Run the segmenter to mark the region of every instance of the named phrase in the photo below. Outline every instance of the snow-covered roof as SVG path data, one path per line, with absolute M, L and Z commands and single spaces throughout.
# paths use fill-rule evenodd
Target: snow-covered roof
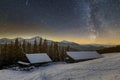
M 31 64 L 26 62 L 20 61 L 18 61 L 18 64 L 26 65 L 30 65 Z
M 100 54 L 95 51 L 83 51 L 79 52 L 67 52 L 67 55 L 71 57 L 72 59 L 77 60 L 82 60 L 91 59 L 98 58 L 102 57 Z
M 35 63 L 41 63 L 48 62 L 52 61 L 46 53 L 35 53 L 37 54 L 33 53 L 35 54 L 26 54 L 26 56 L 30 62 L 30 63 L 34 64 Z

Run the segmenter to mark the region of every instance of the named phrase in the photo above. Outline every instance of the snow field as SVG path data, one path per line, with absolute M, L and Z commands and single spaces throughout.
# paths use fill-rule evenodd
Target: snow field
M 54 65 L 45 66 L 33 69 L 34 70 L 28 71 L 16 71 L 8 69 L 2 70 L 0 70 L 0 80 L 120 80 L 120 53 L 114 53 L 110 54 L 106 54 L 102 55 L 105 57 L 97 59 L 83 62 L 67 64 L 63 63 L 53 64 Z

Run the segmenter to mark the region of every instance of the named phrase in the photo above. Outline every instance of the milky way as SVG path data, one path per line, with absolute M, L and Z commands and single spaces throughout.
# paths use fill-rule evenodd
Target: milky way
M 0 38 L 6 37 L 10 38 L 21 37 L 29 38 L 35 36 L 41 36 L 50 39 L 59 41 L 64 40 L 66 40 L 76 42 L 82 44 L 120 44 L 120 35 L 119 37 L 120 31 L 120 0 L 0 0 Z

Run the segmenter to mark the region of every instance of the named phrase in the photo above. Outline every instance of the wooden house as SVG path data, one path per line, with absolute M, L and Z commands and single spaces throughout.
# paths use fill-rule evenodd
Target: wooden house
M 98 53 L 95 51 L 81 51 L 79 52 L 67 52 L 66 61 L 67 62 L 74 62 L 85 61 L 95 59 L 103 57 Z
M 20 61 L 18 61 L 18 64 L 25 66 L 29 66 L 32 65 L 37 66 L 47 63 L 52 62 L 52 61 L 48 55 L 46 54 L 48 53 L 35 53 L 31 54 L 25 54 L 26 56 L 27 61 L 26 62 Z

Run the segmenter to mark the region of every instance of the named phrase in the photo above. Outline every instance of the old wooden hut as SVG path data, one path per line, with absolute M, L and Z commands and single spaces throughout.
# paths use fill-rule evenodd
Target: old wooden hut
M 76 62 L 90 60 L 100 58 L 102 57 L 100 54 L 95 51 L 82 51 L 78 52 L 67 52 L 66 61 L 67 62 Z

